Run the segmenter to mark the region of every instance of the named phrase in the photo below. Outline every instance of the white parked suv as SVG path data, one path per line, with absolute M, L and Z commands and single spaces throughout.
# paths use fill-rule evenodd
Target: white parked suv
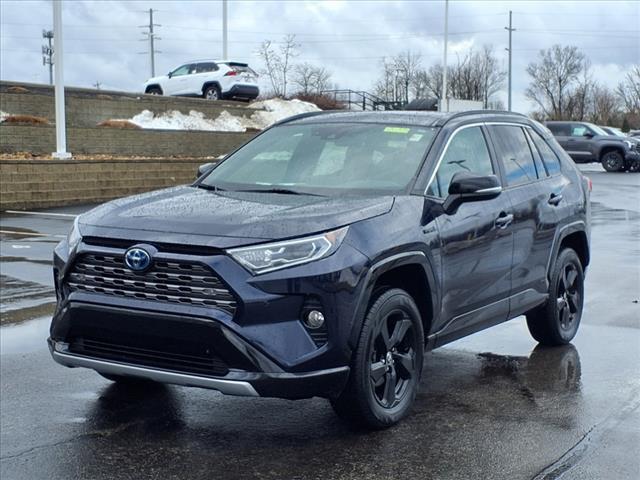
M 144 85 L 144 92 L 150 94 L 180 96 L 196 96 L 214 100 L 221 99 L 244 99 L 248 100 L 256 98 L 259 94 L 259 89 L 257 83 L 257 74 L 245 63 L 226 61 L 203 60 L 185 63 L 167 74 L 149 79 Z

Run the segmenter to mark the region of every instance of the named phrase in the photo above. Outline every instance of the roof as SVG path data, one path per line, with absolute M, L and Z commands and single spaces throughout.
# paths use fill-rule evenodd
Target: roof
M 472 118 L 480 121 L 487 120 L 505 119 L 521 121 L 528 120 L 527 116 L 511 112 L 486 110 L 459 112 L 442 112 L 398 110 L 396 111 L 332 111 L 307 113 L 287 118 L 280 123 L 315 123 L 321 115 L 323 123 L 361 122 L 395 124 L 406 124 L 419 125 L 427 127 L 440 127 L 454 119 L 462 119 Z

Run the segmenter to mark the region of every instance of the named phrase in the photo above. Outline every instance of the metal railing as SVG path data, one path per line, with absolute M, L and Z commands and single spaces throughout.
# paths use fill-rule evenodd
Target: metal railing
M 356 91 L 348 89 L 338 89 L 334 90 L 325 90 L 320 93 L 326 95 L 343 104 L 350 110 L 368 110 L 372 111 L 387 110 L 398 110 L 404 108 L 405 101 L 389 101 L 365 91 Z

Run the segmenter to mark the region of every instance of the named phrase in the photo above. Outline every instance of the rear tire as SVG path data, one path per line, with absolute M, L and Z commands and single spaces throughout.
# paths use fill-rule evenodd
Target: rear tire
M 621 153 L 614 150 L 605 153 L 601 158 L 601 163 L 604 169 L 609 172 L 618 172 L 624 170 L 624 159 Z
M 422 369 L 424 342 L 423 326 L 419 311 L 412 297 L 402 289 L 388 289 L 380 294 L 370 306 L 364 321 L 357 348 L 354 353 L 349 379 L 344 391 L 336 398 L 330 401 L 337 415 L 346 420 L 371 429 L 380 429 L 392 426 L 406 416 L 416 396 Z
M 580 323 L 583 308 L 584 292 L 584 273 L 579 257 L 573 249 L 565 248 L 559 254 L 553 269 L 550 281 L 549 298 L 545 303 L 526 314 L 528 328 L 533 338 L 541 344 L 549 346 L 564 345 L 570 343 L 576 334 Z
M 203 98 L 209 100 L 219 100 L 222 98 L 220 89 L 218 86 L 214 85 L 209 85 L 211 86 L 206 87 L 204 91 L 203 92 Z

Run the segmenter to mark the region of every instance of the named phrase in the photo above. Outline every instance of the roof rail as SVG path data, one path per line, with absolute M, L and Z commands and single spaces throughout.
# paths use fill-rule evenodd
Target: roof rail
M 525 114 L 523 114 L 516 112 L 512 112 L 501 110 L 470 110 L 468 111 L 456 112 L 450 115 L 443 118 L 440 126 L 445 124 L 451 120 L 468 115 L 488 114 L 492 114 L 513 115 L 528 118 Z

